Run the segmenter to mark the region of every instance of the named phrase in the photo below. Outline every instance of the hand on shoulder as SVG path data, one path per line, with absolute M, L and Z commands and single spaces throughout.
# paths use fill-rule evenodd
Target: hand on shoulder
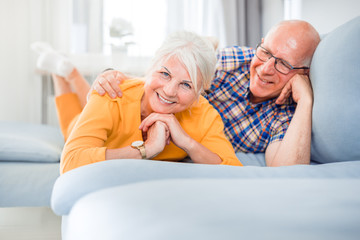
M 121 72 L 116 70 L 108 69 L 110 70 L 105 70 L 104 72 L 97 76 L 97 77 L 92 85 L 88 95 L 88 99 L 92 91 L 95 90 L 98 94 L 102 96 L 106 94 L 107 93 L 111 98 L 122 97 L 122 92 L 119 86 L 124 80 L 128 79 L 130 78 Z

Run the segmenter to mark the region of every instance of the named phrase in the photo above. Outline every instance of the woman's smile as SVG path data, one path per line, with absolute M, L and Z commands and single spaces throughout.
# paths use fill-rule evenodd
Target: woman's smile
M 143 103 L 144 109 L 142 110 L 148 114 L 153 112 L 162 113 L 177 113 L 183 111 L 191 106 L 196 101 L 197 97 L 193 83 L 190 79 L 189 73 L 185 67 L 176 57 L 172 57 L 157 67 L 146 81 L 144 88 L 145 88 Z M 201 84 L 201 80 L 199 80 L 197 84 Z
M 156 92 L 157 95 L 160 100 L 160 102 L 163 102 L 167 104 L 172 104 L 177 103 L 175 101 L 171 101 L 166 99 L 160 95 L 160 94 Z

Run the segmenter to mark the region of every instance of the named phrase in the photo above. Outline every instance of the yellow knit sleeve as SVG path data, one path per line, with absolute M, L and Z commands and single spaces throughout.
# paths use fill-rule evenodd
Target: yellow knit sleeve
M 92 94 L 88 102 L 79 117 L 68 139 L 65 144 L 62 154 L 60 165 L 60 171 L 62 173 L 81 166 L 105 160 L 105 154 L 106 148 L 104 145 L 113 128 L 113 116 L 118 116 L 119 114 L 116 105 L 116 101 L 112 101 L 109 97 L 102 97 L 96 94 Z

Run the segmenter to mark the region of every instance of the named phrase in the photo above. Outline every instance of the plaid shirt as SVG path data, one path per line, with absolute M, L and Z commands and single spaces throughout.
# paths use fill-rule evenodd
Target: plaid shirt
M 289 125 L 296 107 L 296 104 L 290 97 L 284 105 L 275 104 L 276 99 L 272 99 L 267 101 L 256 104 L 250 102 L 249 86 L 250 82 L 250 64 L 255 52 L 254 49 L 236 46 L 222 49 L 219 53 L 218 58 L 218 63 L 214 81 L 206 97 L 213 106 L 217 109 L 221 116 L 225 126 L 225 133 L 233 145 L 235 151 L 257 153 L 265 151 L 269 143 L 282 140 Z

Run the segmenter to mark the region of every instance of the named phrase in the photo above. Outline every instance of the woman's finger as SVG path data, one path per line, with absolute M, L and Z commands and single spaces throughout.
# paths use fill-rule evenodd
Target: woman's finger
M 145 132 L 149 130 L 148 129 L 156 122 L 156 118 L 155 116 L 154 118 L 155 114 L 151 114 L 143 120 L 140 125 L 139 128 L 140 129 Z

